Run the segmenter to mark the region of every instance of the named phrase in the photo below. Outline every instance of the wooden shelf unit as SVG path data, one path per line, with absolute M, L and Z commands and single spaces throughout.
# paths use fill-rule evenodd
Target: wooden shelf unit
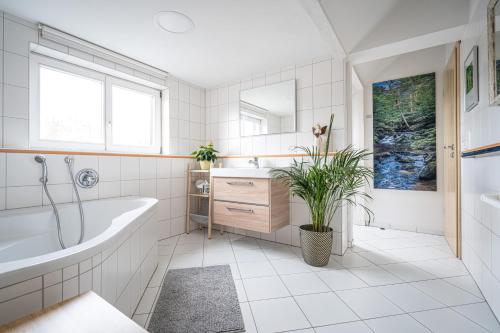
M 208 238 L 211 239 L 212 231 L 212 196 L 208 193 L 200 193 L 194 184 L 197 179 L 206 179 L 209 184 L 209 191 L 211 191 L 212 185 L 212 178 L 210 174 L 210 170 L 206 170 L 192 169 L 190 165 L 188 168 L 187 180 L 186 213 L 186 231 L 189 235 L 191 231 L 191 215 L 203 216 L 207 216 L 207 223 L 201 223 L 193 220 L 193 222 L 197 223 L 201 229 L 203 225 L 206 225 L 208 230 Z M 221 235 L 223 232 L 223 228 L 221 225 L 220 229 Z M 191 211 L 196 207 L 196 212 Z M 205 209 L 206 214 L 202 213 Z

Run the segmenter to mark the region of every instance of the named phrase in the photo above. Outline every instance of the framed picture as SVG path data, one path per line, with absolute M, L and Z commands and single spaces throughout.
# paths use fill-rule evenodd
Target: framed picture
M 465 106 L 467 112 L 471 111 L 479 102 L 479 91 L 478 68 L 478 47 L 476 44 L 471 50 L 465 61 L 464 65 L 465 81 Z
M 437 191 L 436 167 L 437 163 L 436 154 L 436 91 L 435 72 L 413 76 L 372 83 L 373 99 L 374 184 L 375 189 L 386 189 L 424 191 Z

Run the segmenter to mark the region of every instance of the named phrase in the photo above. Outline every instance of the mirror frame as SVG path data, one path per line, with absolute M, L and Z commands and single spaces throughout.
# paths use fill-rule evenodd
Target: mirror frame
M 489 85 L 489 93 L 490 105 L 500 105 L 500 94 L 497 94 L 496 70 L 495 37 L 495 8 L 500 0 L 490 0 L 487 9 L 487 17 L 488 59 Z

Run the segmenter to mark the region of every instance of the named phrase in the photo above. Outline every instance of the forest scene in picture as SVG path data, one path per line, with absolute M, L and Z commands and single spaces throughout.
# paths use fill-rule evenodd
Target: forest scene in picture
M 374 186 L 378 189 L 392 189 L 430 191 L 436 191 L 436 100 L 435 73 L 430 73 L 410 77 L 373 83 L 373 119 L 374 141 Z

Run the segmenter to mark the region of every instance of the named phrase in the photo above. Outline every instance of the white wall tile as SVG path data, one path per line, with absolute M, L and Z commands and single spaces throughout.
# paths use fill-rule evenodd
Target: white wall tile
M 60 283 L 44 288 L 43 293 L 43 306 L 44 308 L 58 303 L 62 301 L 62 283 Z
M 42 292 L 41 290 L 23 296 L 4 303 L 0 303 L 0 324 L 4 324 L 9 321 L 19 318 L 32 313 L 41 309 L 42 309 Z
M 121 170 L 120 172 L 121 164 L 121 158 L 117 156 L 99 156 L 99 179 L 103 181 L 116 181 L 120 180 Z
M 140 160 L 140 179 L 152 179 L 156 178 L 156 160 L 155 158 L 145 157 L 141 157 Z
M 99 198 L 104 198 L 119 197 L 121 193 L 121 182 L 119 181 L 110 181 L 112 182 L 105 181 L 101 181 L 99 185 Z
M 28 140 L 29 127 L 28 120 L 24 119 L 13 118 L 3 117 L 3 143 L 5 148 L 12 148 L 27 149 L 29 145 Z
M 42 289 L 42 280 L 41 276 L 36 278 L 25 281 L 0 289 L 0 303 L 20 296 L 38 290 Z
M 332 80 L 332 65 L 330 60 L 326 60 L 321 62 L 315 63 L 313 65 L 313 85 L 319 85 L 331 82 Z
M 29 63 L 28 58 L 20 55 L 8 52 L 4 52 L 4 82 L 8 84 L 26 88 L 30 87 L 29 86 L 29 81 L 28 77 L 29 67 Z
M 37 185 L 35 186 L 7 187 L 6 192 L 6 208 L 11 209 L 27 207 L 40 206 L 42 205 L 42 185 Z
M 139 185 L 140 183 L 140 194 L 141 196 L 150 197 L 156 197 L 156 179 L 143 179 L 145 180 L 140 180 Z
M 63 300 L 66 300 L 72 297 L 74 297 L 78 295 L 79 291 L 79 286 L 78 284 L 79 280 L 78 276 L 75 277 L 65 281 L 64 280 L 62 284 L 63 286 Z
M 6 164 L 7 168 L 7 186 L 13 186 L 36 185 L 40 184 L 40 179 L 42 172 L 42 165 L 34 161 L 34 155 L 30 154 L 17 154 L 7 154 Z
M 28 89 L 21 87 L 13 86 L 7 84 L 3 85 L 4 89 L 3 100 L 4 98 L 4 104 L 3 108 L 4 112 L 4 116 L 8 117 L 17 118 L 28 119 L 29 113 L 29 98 Z
M 56 204 L 63 203 L 67 203 L 72 202 L 73 198 L 73 189 L 71 184 L 55 184 L 53 185 L 47 185 L 48 190 L 53 200 Z M 50 201 L 46 195 L 46 194 L 43 190 L 42 205 L 51 205 Z
M 135 157 L 121 157 L 121 179 L 124 180 L 136 180 L 140 178 L 140 162 L 139 158 Z
M 313 89 L 313 105 L 315 109 L 318 108 L 327 107 L 332 105 L 332 97 L 331 84 L 322 84 L 324 85 L 314 86 Z
M 4 23 L 4 50 L 21 55 L 28 58 L 29 52 L 29 42 L 38 42 L 38 35 L 36 30 L 5 18 Z
M 307 66 L 296 67 L 295 71 L 295 75 L 296 79 L 297 89 L 301 89 L 303 88 L 312 86 L 312 75 L 313 77 L 312 65 L 305 65 Z

